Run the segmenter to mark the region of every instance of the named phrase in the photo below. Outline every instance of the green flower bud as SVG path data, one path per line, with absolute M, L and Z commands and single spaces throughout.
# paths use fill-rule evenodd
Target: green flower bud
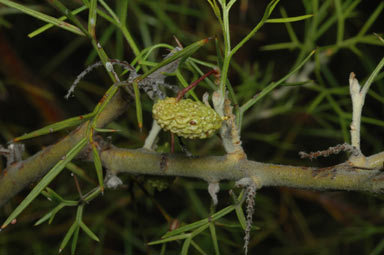
M 176 98 L 166 98 L 154 104 L 152 112 L 154 118 L 157 122 L 164 130 L 169 131 L 179 136 L 191 139 L 197 139 L 195 138 L 203 139 L 212 136 L 221 127 L 223 119 L 219 114 L 210 107 L 200 102 L 197 102 L 190 99 L 183 99 L 177 102 Z

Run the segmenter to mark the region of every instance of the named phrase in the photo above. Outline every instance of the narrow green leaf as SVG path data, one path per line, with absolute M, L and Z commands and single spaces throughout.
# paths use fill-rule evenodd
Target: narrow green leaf
M 204 255 L 208 255 L 207 253 L 203 251 L 203 250 L 197 243 L 192 240 L 191 239 L 191 243 L 194 248 L 200 253 L 198 254 Z
M 67 244 L 72 236 L 74 232 L 78 227 L 78 226 L 77 222 L 74 222 L 64 237 L 62 243 L 60 245 L 59 249 L 59 253 L 61 253 L 63 249 L 64 249 Z
M 267 18 L 266 23 L 284 23 L 295 22 L 303 20 L 308 19 L 314 16 L 313 14 L 307 14 L 309 15 L 305 15 L 294 17 L 280 18 L 272 19 L 268 19 Z
M 178 80 L 181 84 L 182 86 L 186 88 L 189 84 L 187 82 L 184 78 L 179 69 L 177 69 L 176 72 L 176 76 Z M 189 94 L 193 97 L 195 101 L 200 101 L 200 99 L 199 99 L 194 91 L 195 90 L 192 90 L 187 93 Z
M 182 247 L 181 254 L 184 255 L 188 255 L 188 251 L 191 243 L 191 238 L 189 238 L 185 239 L 185 240 Z
M 114 133 L 119 131 L 120 130 L 112 129 L 107 129 L 99 128 L 95 128 L 95 131 L 102 133 Z
M 97 41 L 95 33 L 95 29 L 97 17 L 97 0 L 91 0 L 89 7 L 88 29 L 88 31 L 89 35 L 90 34 L 92 40 L 92 44 L 94 48 L 98 54 L 100 59 L 103 63 L 105 68 L 106 68 L 107 72 L 111 79 L 114 83 L 118 82 L 118 81 L 114 75 L 113 70 L 109 70 L 107 63 L 109 61 L 109 57 L 108 56 L 99 42 Z
M 201 76 L 203 76 L 205 74 L 193 61 L 189 61 L 189 63 L 194 70 Z M 205 81 L 203 82 L 206 82 L 209 87 L 213 90 L 216 90 L 217 89 L 217 85 L 208 78 L 203 80 Z M 213 67 L 212 69 L 214 69 Z
M 84 201 L 88 203 L 98 196 L 102 191 L 100 187 L 97 187 L 95 188 L 85 195 L 83 199 L 84 199 Z
M 281 43 L 269 44 L 261 47 L 260 49 L 265 51 L 276 50 L 280 50 L 287 49 L 289 50 L 294 49 L 299 46 L 299 45 L 293 42 L 285 42 Z
M 98 0 L 100 3 L 105 9 L 114 20 L 119 24 L 120 24 L 120 21 L 118 17 L 117 16 L 104 0 Z
M 208 228 L 211 222 L 208 223 L 198 228 L 191 232 L 191 238 L 193 238 Z
M 81 229 L 92 239 L 98 242 L 100 241 L 98 237 L 87 227 L 83 221 L 81 221 L 80 224 Z
M 381 239 L 381 240 L 375 247 L 368 255 L 378 255 L 383 254 L 384 248 L 384 239 Z
M 140 51 L 137 45 L 136 46 L 136 42 L 131 35 L 126 25 L 127 25 L 126 19 L 129 12 L 128 11 L 128 7 L 129 1 L 120 1 L 120 6 L 119 4 L 120 10 L 119 14 L 120 22 L 120 29 L 125 39 L 132 50 L 135 56 L 137 57 L 140 55 Z M 141 61 L 141 59 L 139 56 L 139 61 Z
M 51 188 L 47 187 L 45 192 L 48 198 L 51 200 L 58 202 L 62 202 L 65 200 L 62 197 L 53 190 Z M 44 192 L 43 190 L 42 193 Z
M 154 50 L 161 48 L 165 48 L 171 50 L 175 48 L 170 45 L 162 43 L 159 43 L 146 48 L 141 51 L 139 55 L 135 57 L 133 61 L 131 63 L 132 66 L 136 65 L 136 63 L 140 62 L 140 64 L 143 64 L 139 61 L 143 61 L 147 59 Z M 129 71 L 127 71 L 126 70 L 121 74 L 124 74 Z M 137 71 L 141 70 L 139 69 L 135 70 Z M 137 67 L 140 68 L 140 66 Z
M 95 31 L 97 15 L 97 10 L 96 12 L 97 6 L 97 0 L 91 0 L 90 3 L 89 9 L 88 26 L 88 32 L 91 36 L 92 38 L 96 38 L 95 35 Z
M 73 255 L 74 255 L 76 250 L 78 240 L 79 232 L 80 229 L 78 224 L 75 230 L 72 238 L 71 253 Z
M 7 0 L 0 0 L 0 3 L 16 9 L 26 14 L 34 17 L 43 21 L 51 24 L 61 28 L 79 35 L 85 36 L 85 35 L 80 29 L 75 26 L 63 21 L 35 10 L 32 9 L 20 4 Z
M 376 77 L 380 72 L 384 65 L 384 58 L 381 59 L 381 60 L 369 77 L 363 86 L 362 91 L 363 93 L 367 93 L 371 85 L 372 84 Z
M 102 98 L 98 103 L 95 108 L 93 112 L 97 115 L 95 117 L 92 121 L 92 127 L 95 128 L 96 128 L 96 122 L 97 118 L 104 109 L 109 102 L 115 94 L 120 86 L 118 83 L 115 83 L 109 88 Z M 119 83 L 122 84 L 127 84 L 125 83 Z
M 6 220 L 1 227 L 1 230 L 8 226 L 8 224 L 12 222 L 20 213 L 24 211 L 24 210 L 49 184 L 64 168 L 68 162 L 69 163 L 87 144 L 87 139 L 83 138 L 56 164 L 41 180 L 33 189 L 27 196 L 11 214 Z
M 218 242 L 215 226 L 215 225 L 212 221 L 209 225 L 209 227 L 211 235 L 211 239 L 214 247 L 215 253 L 217 255 L 219 255 L 220 254 Z
M 269 17 L 276 6 L 278 4 L 279 0 L 272 0 L 268 5 L 265 10 L 264 15 L 260 22 L 254 27 L 250 33 L 246 36 L 233 48 L 231 52 L 231 56 L 235 54 L 247 41 L 251 39 L 256 32 L 261 28 Z
M 94 48 L 98 54 L 99 57 L 101 61 L 102 61 L 105 68 L 112 81 L 115 83 L 118 82 L 112 71 L 107 68 L 107 65 L 106 65 L 109 60 L 109 58 L 105 51 L 104 50 L 101 44 L 93 37 L 92 40 L 92 44 Z
M 286 28 L 290 39 L 291 39 L 291 41 L 297 45 L 300 45 L 300 42 L 295 32 L 295 31 L 290 23 L 285 23 Z M 284 8 L 282 6 L 280 9 L 281 14 L 283 18 L 288 18 L 288 16 Z M 316 22 L 316 19 L 313 19 L 312 22 Z
M 52 124 L 37 130 L 31 132 L 21 136 L 14 138 L 13 141 L 16 142 L 36 137 L 47 134 L 53 133 L 63 129 L 79 125 L 80 124 L 89 119 L 95 115 L 95 113 L 89 113 L 89 114 L 77 116 L 58 122 Z
M 120 26 L 120 22 L 117 20 L 116 20 L 110 16 L 102 10 L 98 8 L 97 7 L 96 11 L 98 15 L 108 21 L 113 24 L 117 27 L 119 27 Z M 83 2 L 87 7 L 88 9 L 90 5 L 90 3 L 88 1 L 83 1 Z
M 82 220 L 84 205 L 85 204 L 80 204 L 77 208 L 76 219 L 76 221 L 79 225 Z
M 370 14 L 370 16 L 363 26 L 359 32 L 357 36 L 359 37 L 365 34 L 370 27 L 372 26 L 375 21 L 380 15 L 384 7 L 384 2 L 382 2 L 376 7 L 375 11 Z
M 37 221 L 34 225 L 35 226 L 37 226 L 41 224 L 50 219 L 51 215 L 52 215 L 52 211 L 51 211 L 47 213 Z
M 61 206 L 57 206 L 52 212 L 52 214 L 49 220 L 48 224 L 51 224 L 56 214 L 62 209 Z M 75 206 L 79 203 L 76 201 L 65 201 L 60 204 L 61 205 L 62 203 L 62 207 L 71 206 Z
M 179 235 L 173 236 L 156 241 L 154 241 L 147 244 L 149 245 L 153 245 L 165 243 L 173 241 L 178 240 L 189 238 L 191 234 L 184 234 L 184 233 Z
M 208 223 L 208 219 L 203 219 L 198 221 L 197 221 L 187 225 L 181 227 L 174 230 L 170 232 L 168 232 L 162 236 L 162 238 L 166 238 L 183 233 L 189 231 L 190 231 L 199 227 L 203 225 Z
M 40 34 L 53 27 L 55 25 L 51 24 L 47 24 L 39 28 L 28 34 L 28 37 L 31 38 L 32 38 Z M 72 11 L 72 15 L 76 15 L 87 9 L 87 7 L 86 6 L 82 6 Z M 61 16 L 63 17 L 58 18 L 58 20 L 63 21 L 69 19 L 65 16 Z
M 299 70 L 312 56 L 316 51 L 314 50 L 298 65 L 291 71 L 285 76 L 277 82 L 273 82 L 266 87 L 258 94 L 243 105 L 240 108 L 241 114 L 242 114 L 251 107 L 257 102 L 265 96 L 291 76 L 291 75 Z
M 211 1 L 213 0 L 207 0 L 207 1 L 211 6 L 211 7 L 213 10 L 216 17 L 221 25 L 222 27 L 223 23 L 222 18 L 221 11 L 215 0 Z
M 376 125 L 380 127 L 384 127 L 384 121 L 378 119 L 367 117 L 362 116 L 361 120 L 362 120 L 363 123 L 366 123 Z M 350 119 L 350 114 L 345 113 L 344 115 L 349 115 L 347 116 L 345 117 L 349 119 Z
M 208 220 L 208 218 L 200 220 L 195 222 L 179 228 L 167 233 L 166 234 L 162 236 L 162 238 L 166 238 L 172 236 L 198 228 L 212 221 L 214 221 L 220 218 L 233 211 L 236 207 L 235 205 L 231 205 L 227 207 L 226 207 L 212 215 Z
M 171 56 L 165 59 L 147 72 L 140 76 L 135 79 L 135 82 L 139 82 L 153 73 L 160 68 L 178 59 L 182 58 L 186 58 L 190 56 L 200 48 L 206 44 L 210 39 L 211 38 L 207 38 L 202 40 L 201 40 L 191 44 L 186 47 L 180 51 L 177 52 Z
M 369 45 L 383 46 L 384 40 L 380 36 L 376 35 L 377 36 L 369 34 L 367 35 L 365 35 L 358 38 L 352 38 L 349 39 L 344 41 L 345 44 L 346 42 L 347 44 L 348 40 L 352 40 L 354 39 L 356 43 L 356 39 L 357 39 L 358 43 L 371 44 Z
M 92 143 L 93 159 L 95 167 L 95 169 L 97 174 L 99 185 L 102 190 L 104 190 L 103 175 L 102 169 L 102 165 L 99 153 L 94 143 Z
M 240 224 L 244 231 L 246 228 L 246 220 L 243 209 L 242 209 L 241 205 L 239 205 L 237 206 L 235 211 Z
M 72 163 L 68 163 L 66 167 L 67 169 L 89 183 L 94 184 L 95 184 L 95 181 L 87 175 L 86 171 L 78 166 Z
M 79 19 L 63 4 L 58 0 L 50 0 L 49 3 L 55 7 L 61 12 L 70 20 L 86 35 L 88 35 L 88 33 L 86 29 L 83 26 Z
M 61 203 L 58 205 L 53 209 L 38 220 L 34 225 L 35 226 L 37 226 L 43 223 L 48 220 L 49 220 L 49 224 L 51 223 L 54 217 L 58 211 L 59 211 L 66 206 L 64 203 Z
M 79 232 L 80 228 L 80 223 L 82 222 L 82 218 L 83 214 L 84 204 L 80 204 L 77 209 L 76 218 L 75 217 L 76 226 L 77 226 L 74 232 L 72 240 L 71 250 L 71 254 L 74 255 L 76 250 L 78 239 Z

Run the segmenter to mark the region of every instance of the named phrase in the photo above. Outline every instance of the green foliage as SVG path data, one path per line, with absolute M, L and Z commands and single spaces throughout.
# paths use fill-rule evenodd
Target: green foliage
M 36 1 L 17 2 L 0 0 L 0 26 L 7 24 L 9 36 L 15 33 L 28 34 L 30 41 L 23 37 L 22 44 L 39 40 L 49 49 L 51 35 L 73 42 L 56 47 L 58 53 L 44 60 L 46 74 L 57 86 L 65 84 L 65 89 L 80 71 L 72 69 L 72 63 L 94 62 L 96 57 L 103 62 L 108 78 L 99 73 L 100 81 L 80 84 L 73 107 L 66 107 L 66 116 L 76 116 L 71 109 L 77 108 L 90 113 L 58 121 L 32 132 L 30 127 L 0 118 L 0 137 L 4 142 L 12 139 L 16 142 L 72 128 L 88 121 L 87 137 L 83 139 L 37 183 L 30 192 L 15 209 L 5 208 L 3 228 L 18 218 L 19 229 L 7 229 L 6 235 L 0 232 L 0 254 L 11 254 L 17 252 L 17 244 L 42 254 L 64 249 L 72 239 L 71 252 L 81 254 L 89 245 L 91 239 L 99 242 L 94 254 L 105 254 L 107 249 L 125 250 L 127 254 L 149 253 L 174 254 L 241 254 L 246 218 L 242 208 L 243 194 L 230 200 L 224 192 L 220 193 L 218 210 L 207 211 L 210 201 L 206 194 L 206 184 L 187 180 L 177 180 L 175 185 L 160 193 L 150 192 L 132 177 L 128 177 L 123 181 L 128 185 L 119 191 L 106 191 L 103 197 L 104 202 L 92 201 L 104 191 L 102 165 L 93 136 L 94 132 L 122 131 L 108 134 L 116 144 L 128 147 L 140 147 L 150 127 L 152 102 L 138 92 L 139 83 L 163 67 L 178 60 L 183 60 L 175 73 L 167 74 L 172 81 L 185 87 L 208 68 L 219 68 L 221 72 L 219 88 L 208 78 L 199 89 L 188 94 L 196 101 L 201 97 L 201 92 L 219 90 L 223 96 L 227 92 L 232 103 L 248 156 L 263 161 L 298 164 L 297 151 L 302 150 L 317 150 L 329 146 L 329 142 L 348 142 L 351 113 L 347 78 L 350 71 L 355 71 L 368 84 L 377 83 L 369 92 L 366 115 L 362 119 L 362 123 L 375 127 L 373 131 L 362 130 L 367 154 L 383 149 L 381 136 L 384 123 L 382 116 L 384 98 L 382 50 L 383 42 L 371 32 L 382 31 L 376 26 L 384 8 L 382 1 L 370 10 L 363 1 L 356 0 L 294 1 L 293 5 L 301 10 L 297 13 L 289 5 L 276 1 L 217 0 L 197 1 L 123 1 L 83 0 L 81 5 L 78 1 L 49 1 L 50 5 Z M 359 254 L 381 254 L 384 248 L 383 241 L 376 236 L 382 233 L 382 227 L 372 226 L 374 220 L 382 220 L 380 196 L 376 198 L 369 195 L 345 195 L 340 199 L 347 204 L 347 209 L 337 204 L 328 193 L 324 195 L 331 205 L 325 203 L 321 194 L 289 190 L 258 195 L 256 199 L 255 225 L 250 245 L 250 254 L 267 250 L 267 254 L 346 254 L 359 244 Z M 123 82 L 125 73 L 108 69 L 107 64 L 111 58 L 127 59 L 140 75 L 131 84 L 135 94 L 136 116 L 130 111 L 123 120 L 113 123 L 105 129 L 100 129 L 95 125 L 102 111 L 121 87 L 127 89 L 127 84 Z M 213 138 L 207 141 L 188 142 L 187 146 L 195 155 L 217 154 L 222 152 L 218 139 Z M 66 167 L 85 181 L 83 188 L 91 191 L 83 196 L 70 187 L 68 179 L 59 175 Z M 73 165 L 72 161 L 87 144 L 91 145 L 94 165 Z M 20 14 L 27 14 L 45 23 L 34 23 L 35 30 L 31 32 L 19 27 L 11 15 L 16 9 L 18 18 L 26 22 L 31 20 Z M 163 49 L 173 49 L 172 34 L 188 45 L 170 57 L 162 59 Z M 57 227 L 59 234 L 43 245 L 49 252 L 30 244 L 34 242 L 42 243 L 50 229 Z M 27 53 L 36 63 L 45 50 L 28 46 Z M 37 220 L 32 211 L 42 216 L 35 224 L 42 228 L 42 235 L 36 236 L 38 229 L 29 230 L 28 222 Z M 0 83 L 0 91 L 14 91 L 7 83 L 14 78 L 9 76 Z M 15 81 L 22 96 L 31 91 L 25 82 Z M 167 232 L 168 226 L 176 219 L 182 226 Z M 47 93 L 59 102 L 62 96 L 47 88 Z M 160 136 L 159 147 L 166 147 L 166 137 Z M 222 189 L 229 190 L 234 184 L 222 184 Z M 37 199 L 39 194 L 44 195 L 49 201 Z M 110 88 L 105 92 L 99 87 L 103 84 Z M 67 209 L 75 207 L 77 211 L 74 215 Z M 45 222 L 52 223 L 55 217 L 55 225 L 43 226 Z M 347 220 L 354 225 L 344 229 Z M 122 241 L 115 241 L 109 247 L 108 242 L 116 238 Z M 371 221 L 365 214 L 379 218 Z M 362 206 L 367 206 L 367 212 L 360 212 Z M 160 217 L 152 217 L 158 210 Z M 79 234 L 81 228 L 86 237 Z M 342 215 L 355 212 L 353 216 Z M 39 128 L 44 123 L 35 123 Z M 25 240 L 21 236 L 32 236 Z M 42 146 L 37 141 L 34 146 Z M 368 76 L 376 66 L 375 72 Z M 96 174 L 90 172 L 94 167 Z
M 36 198 L 50 183 L 65 167 L 82 149 L 86 146 L 87 142 L 86 138 L 84 138 L 75 145 L 73 149 L 69 151 L 67 155 L 54 166 L 47 175 L 46 174 L 23 201 L 12 213 L 6 220 L 1 227 L 2 229 L 6 227 Z

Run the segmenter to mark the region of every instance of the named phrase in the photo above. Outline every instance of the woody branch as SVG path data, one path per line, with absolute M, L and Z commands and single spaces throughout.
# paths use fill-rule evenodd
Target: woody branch
M 344 163 L 324 168 L 316 168 L 300 166 L 277 165 L 247 160 L 241 149 L 239 138 L 235 131 L 228 126 L 230 134 L 226 140 L 234 142 L 233 152 L 223 156 L 212 156 L 197 158 L 191 158 L 181 155 L 173 155 L 165 156 L 147 149 L 130 150 L 118 148 L 112 146 L 102 151 L 100 155 L 104 168 L 114 175 L 121 173 L 149 175 L 183 176 L 203 179 L 209 183 L 217 183 L 224 180 L 238 181 L 247 177 L 258 183 L 256 187 L 274 186 L 283 186 L 324 190 L 329 189 L 380 192 L 384 187 L 384 175 L 382 171 L 384 159 L 384 151 L 364 158 L 364 168 L 350 159 Z M 3 171 L 0 177 L 0 207 L 30 183 L 39 179 L 85 135 L 84 126 L 81 126 L 55 145 L 46 148 L 25 160 L 12 164 Z M 112 100 L 101 115 L 97 126 L 103 126 L 117 117 L 127 107 L 119 92 Z

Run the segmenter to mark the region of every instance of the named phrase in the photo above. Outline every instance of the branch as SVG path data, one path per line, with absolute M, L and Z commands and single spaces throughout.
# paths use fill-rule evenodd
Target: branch
M 211 184 L 211 193 L 215 196 L 217 188 L 215 185 L 224 180 L 238 181 L 246 178 L 251 179 L 260 188 L 264 186 L 281 186 L 322 190 L 329 189 L 380 192 L 384 187 L 384 173 L 383 168 L 384 152 L 367 157 L 360 153 L 357 140 L 350 146 L 344 145 L 332 147 L 327 151 L 301 155 L 312 157 L 352 149 L 352 154 L 348 161 L 337 165 L 324 168 L 316 168 L 300 166 L 289 166 L 269 164 L 248 160 L 241 146 L 241 141 L 234 123 L 229 102 L 225 106 L 225 114 L 229 117 L 228 125 L 220 131 L 227 154 L 223 156 L 211 156 L 196 158 L 192 158 L 180 155 L 168 155 L 156 153 L 146 149 L 128 150 L 109 146 L 99 154 L 103 165 L 113 177 L 121 173 L 192 177 L 202 179 Z M 28 159 L 20 162 L 13 163 L 2 172 L 0 178 L 0 207 L 18 192 L 30 183 L 40 178 L 72 148 L 80 139 L 84 137 L 88 122 L 86 122 L 58 143 L 44 149 Z M 127 103 L 118 92 L 100 115 L 97 126 L 101 127 L 113 120 L 125 109 Z M 352 136 L 359 137 L 359 132 L 360 119 L 357 115 L 361 115 L 362 101 L 356 102 L 353 98 L 354 110 L 357 114 L 352 124 Z M 353 75 L 351 75 L 351 90 L 352 98 L 360 90 Z M 360 105 L 359 109 L 355 109 L 355 105 Z
M 26 160 L 11 164 L 10 166 L 3 170 L 0 176 L 0 207 L 29 184 L 39 179 L 43 176 L 71 149 L 84 137 L 89 122 L 87 121 L 56 144 L 49 146 L 27 159 Z M 123 99 L 122 95 L 119 91 L 111 100 L 99 117 L 97 124 L 97 127 L 102 127 L 117 118 L 127 107 L 127 101 Z
M 294 166 L 269 164 L 243 159 L 234 159 L 230 156 L 211 156 L 196 158 L 190 158 L 179 155 L 166 155 L 149 151 L 144 149 L 132 150 L 112 147 L 100 153 L 101 159 L 104 166 L 113 174 L 124 173 L 145 175 L 179 176 L 199 178 L 211 183 L 216 183 L 225 180 L 231 180 L 236 181 L 249 177 L 258 183 L 258 187 L 267 186 L 281 186 L 322 190 L 328 189 L 379 192 L 384 188 L 384 172 L 381 171 L 383 167 L 384 157 L 384 152 L 379 153 L 366 158 L 366 164 L 363 168 L 353 165 L 348 160 L 344 163 L 325 168 L 316 168 L 301 166 Z

